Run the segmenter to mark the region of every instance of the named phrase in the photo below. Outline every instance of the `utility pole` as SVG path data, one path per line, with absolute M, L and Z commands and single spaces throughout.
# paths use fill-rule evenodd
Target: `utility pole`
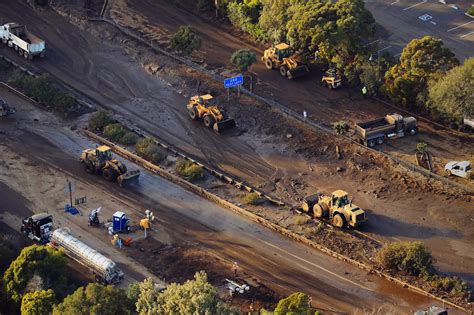
M 67 180 L 68 184 L 68 188 L 70 200 L 70 207 L 73 207 L 72 198 L 72 185 L 71 181 Z

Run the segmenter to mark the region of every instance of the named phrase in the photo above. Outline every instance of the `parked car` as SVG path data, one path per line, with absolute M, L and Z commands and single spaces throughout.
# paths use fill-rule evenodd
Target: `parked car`
M 469 161 L 451 161 L 445 165 L 445 171 L 447 175 L 453 175 L 461 177 L 470 179 L 472 176 L 472 170 Z

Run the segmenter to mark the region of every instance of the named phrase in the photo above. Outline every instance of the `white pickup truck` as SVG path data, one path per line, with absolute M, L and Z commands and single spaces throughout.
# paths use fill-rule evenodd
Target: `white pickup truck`
M 26 26 L 13 23 L 7 23 L 7 24 L 0 26 L 0 38 L 3 44 L 5 44 L 13 48 L 17 51 L 19 55 L 31 60 L 35 56 L 44 57 L 46 48 L 45 42 L 31 33 L 27 30 Z

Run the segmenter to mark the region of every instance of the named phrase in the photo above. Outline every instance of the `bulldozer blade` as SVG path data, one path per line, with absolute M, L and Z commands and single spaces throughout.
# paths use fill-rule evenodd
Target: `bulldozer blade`
M 213 127 L 214 131 L 215 131 L 218 133 L 222 132 L 229 129 L 233 128 L 237 125 L 236 124 L 234 119 L 228 119 L 223 121 L 215 123 Z
M 132 170 L 134 171 L 129 171 L 117 177 L 117 182 L 119 183 L 120 187 L 125 187 L 138 183 L 140 172 L 139 170 Z
M 301 65 L 303 66 L 299 66 L 293 69 L 288 70 L 288 78 L 291 79 L 292 79 L 303 76 L 309 73 L 309 70 L 307 66 L 305 65 Z

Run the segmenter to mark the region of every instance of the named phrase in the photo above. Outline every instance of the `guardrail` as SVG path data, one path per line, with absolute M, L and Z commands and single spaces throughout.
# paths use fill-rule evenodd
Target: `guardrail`
M 463 190 L 474 195 L 474 188 L 469 187 L 456 182 L 449 179 L 428 171 L 409 162 L 398 158 L 392 155 L 376 150 L 367 147 L 354 140 L 350 137 L 345 135 L 339 135 L 330 128 L 317 123 L 308 118 L 305 118 L 300 114 L 280 103 L 274 100 L 266 98 L 249 91 L 247 88 L 242 87 L 241 92 L 285 113 L 286 115 L 303 123 L 307 126 L 346 140 L 372 153 L 381 155 L 399 164 L 403 167 L 410 171 L 416 172 L 426 177 L 438 180 L 454 188 Z M 105 18 L 90 18 L 89 21 L 99 21 L 107 23 L 115 27 L 128 36 L 148 46 L 153 50 L 176 60 L 194 69 L 205 73 L 218 82 L 222 82 L 225 77 L 208 70 L 192 61 L 169 52 L 153 44 L 153 41 L 148 41 L 115 22 Z M 426 119 L 422 119 L 431 123 L 439 125 Z

